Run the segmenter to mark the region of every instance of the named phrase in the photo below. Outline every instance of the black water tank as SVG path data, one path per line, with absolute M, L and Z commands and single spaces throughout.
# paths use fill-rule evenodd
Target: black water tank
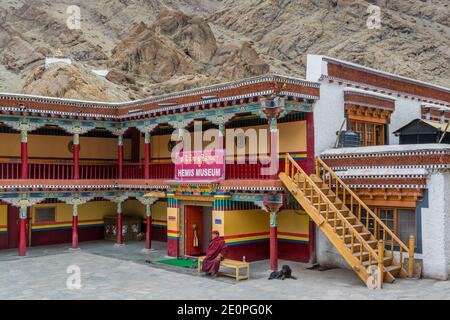
M 339 140 L 338 146 L 339 148 L 344 147 L 360 147 L 361 145 L 361 137 L 360 133 L 351 131 L 342 131 Z

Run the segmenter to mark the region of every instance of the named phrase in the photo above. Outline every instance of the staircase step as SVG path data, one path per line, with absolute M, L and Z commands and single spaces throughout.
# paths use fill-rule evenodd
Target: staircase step
M 354 251 L 353 254 L 355 257 L 359 258 L 361 255 L 364 259 L 368 258 L 369 254 L 369 251 L 365 251 L 365 249 L 363 246 L 363 251 L 361 252 L 360 253 L 359 249 Z M 385 258 L 391 258 L 391 255 L 385 252 Z M 378 250 L 379 249 L 375 248 L 372 250 L 376 253 L 378 253 Z
M 367 244 L 373 248 L 375 248 L 377 246 L 378 242 L 379 241 L 373 240 L 367 240 L 366 243 Z M 355 248 L 359 248 L 360 244 L 359 242 L 356 242 L 352 245 L 351 243 L 347 243 L 346 245 L 350 250 L 352 246 L 355 247 L 354 251 L 356 252 L 357 249 Z M 364 246 L 363 247 L 364 249 Z
M 357 231 L 361 231 L 361 230 L 363 227 L 363 225 L 361 224 L 354 224 L 356 225 L 352 225 Z M 344 230 L 343 226 L 337 226 L 336 228 L 336 232 L 342 232 Z M 348 230 L 348 227 L 346 226 L 345 230 Z
M 370 237 L 371 233 L 367 231 L 368 232 L 365 232 L 359 233 L 360 236 L 364 238 L 366 237 Z M 341 235 L 340 237 L 345 239 L 345 240 L 349 239 L 349 241 L 351 240 L 352 236 L 351 234 L 347 234 L 343 236 Z M 356 241 L 356 236 L 355 239 Z
M 367 256 L 368 258 L 369 254 L 369 251 L 363 251 L 361 252 L 358 250 L 353 253 L 354 256 L 358 258 L 361 256 L 365 257 Z M 378 249 L 374 249 L 374 252 L 378 253 Z M 362 249 L 364 250 L 364 248 Z
M 398 276 L 401 270 L 401 266 L 399 265 L 395 265 L 393 264 L 389 266 L 385 266 L 385 272 L 387 272 L 391 273 L 394 277 Z
M 356 217 L 352 216 L 347 216 L 349 217 L 345 217 L 346 220 L 352 224 L 354 224 L 356 220 L 357 221 Z M 329 221 L 328 222 L 332 225 L 334 225 L 334 219 L 332 218 L 327 220 Z M 338 217 L 337 220 L 337 225 L 340 225 L 342 222 Z
M 313 196 L 309 195 L 307 191 L 307 193 L 308 195 L 305 197 L 311 201 L 311 197 L 312 198 L 314 203 L 318 202 L 315 200 L 319 198 L 318 194 L 313 194 Z M 335 195 L 326 195 L 325 193 L 325 195 L 332 203 L 336 203 L 334 202 L 335 198 Z M 323 198 L 323 196 L 321 196 L 319 197 Z
M 391 266 L 392 261 L 392 257 L 388 256 L 384 256 L 386 257 L 383 257 L 383 263 L 385 267 Z M 369 260 L 363 261 L 363 263 L 362 264 L 367 267 L 367 266 L 372 265 L 376 265 L 378 264 L 376 260 L 372 259 L 371 263 L 369 263 Z

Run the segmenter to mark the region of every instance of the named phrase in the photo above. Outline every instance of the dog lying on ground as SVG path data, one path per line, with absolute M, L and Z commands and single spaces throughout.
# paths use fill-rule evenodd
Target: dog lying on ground
M 279 279 L 283 280 L 288 278 L 291 279 L 297 280 L 297 278 L 293 276 L 292 277 L 292 272 L 291 268 L 287 265 L 283 265 L 280 271 L 273 271 L 270 275 L 268 279 L 269 280 L 275 279 Z

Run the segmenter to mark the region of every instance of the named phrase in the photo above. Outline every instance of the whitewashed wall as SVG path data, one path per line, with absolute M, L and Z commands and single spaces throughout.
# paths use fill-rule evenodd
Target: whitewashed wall
M 415 119 L 421 119 L 421 102 L 405 98 L 396 98 L 396 103 L 395 110 L 392 114 L 389 126 L 389 144 L 396 145 L 394 144 L 399 144 L 399 137 L 394 136 L 393 132 L 399 129 Z
M 314 104 L 314 123 L 315 145 L 315 156 L 319 155 L 322 152 L 335 146 L 336 138 L 337 138 L 336 133 L 340 128 L 345 118 L 344 105 L 344 93 L 343 91 L 344 87 L 333 84 L 322 82 L 320 89 L 321 99 Z
M 423 277 L 445 280 L 449 279 L 450 243 L 450 216 L 450 173 L 433 173 L 427 180 L 429 200 L 429 208 L 422 208 L 422 239 Z
M 340 253 L 338 252 L 334 246 L 328 239 L 320 230 L 319 228 L 316 228 L 316 256 L 317 262 L 322 266 L 330 267 L 330 268 L 334 267 L 350 269 L 352 268 L 350 267 Z

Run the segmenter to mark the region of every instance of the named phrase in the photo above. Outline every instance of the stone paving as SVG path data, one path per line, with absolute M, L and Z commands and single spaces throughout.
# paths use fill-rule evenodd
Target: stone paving
M 288 262 L 299 280 L 267 280 L 269 261 L 251 263 L 251 280 L 236 282 L 232 279 L 220 277 L 216 279 L 200 276 L 193 270 L 159 264 L 157 260 L 165 258 L 165 244 L 155 242 L 154 246 L 157 250 L 150 253 L 142 252 L 142 243 L 132 243 L 122 247 L 114 247 L 111 242 L 102 241 L 90 243 L 82 243 L 82 251 L 69 251 L 66 245 L 29 249 L 27 257 L 19 258 L 16 251 L 5 251 L 0 254 L 0 299 L 189 299 L 334 299 L 450 299 L 450 281 L 398 279 L 395 284 L 387 284 L 383 290 L 371 290 L 366 288 L 351 270 L 333 269 L 325 271 L 309 270 L 306 264 Z M 67 289 L 66 281 L 71 274 L 67 273 L 67 268 L 74 265 L 79 266 L 81 274 L 81 289 Z

